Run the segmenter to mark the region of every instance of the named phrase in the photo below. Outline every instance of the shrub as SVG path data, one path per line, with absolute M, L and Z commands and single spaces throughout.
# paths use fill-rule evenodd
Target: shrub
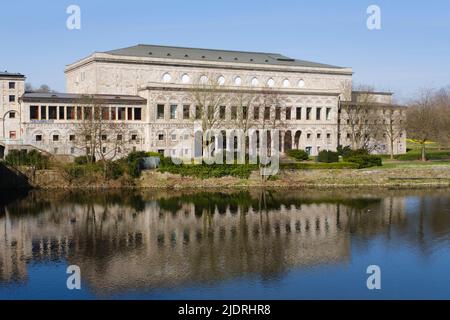
M 339 156 L 344 156 L 342 157 L 349 155 L 349 153 L 353 150 L 351 150 L 350 146 L 346 146 L 344 147 L 341 145 L 340 144 L 337 148 L 337 152 Z
M 136 178 L 140 177 L 141 172 L 143 168 L 143 157 L 147 157 L 147 153 L 143 151 L 139 151 L 135 152 L 129 153 L 126 159 L 127 169 L 128 173 L 131 177 Z
M 309 156 L 307 152 L 303 150 L 289 150 L 288 152 L 287 150 L 287 155 L 299 161 L 308 160 L 309 158 Z
M 95 157 L 89 156 L 79 156 L 74 158 L 74 163 L 80 165 L 84 165 L 88 163 L 88 162 L 93 163 L 96 161 Z M 87 161 L 90 160 L 92 161 Z
M 369 151 L 365 149 L 361 149 L 353 150 L 347 147 L 342 150 L 341 149 L 342 156 L 345 162 L 349 158 L 369 155 Z
M 382 159 L 380 156 L 370 155 L 357 155 L 344 159 L 348 162 L 356 163 L 358 165 L 358 169 L 371 167 L 376 166 L 382 166 Z
M 282 169 L 293 170 L 303 170 L 326 169 L 358 169 L 358 164 L 350 162 L 335 162 L 333 163 L 284 163 L 280 164 L 280 168 Z
M 125 174 L 126 168 L 123 163 L 122 161 L 115 161 L 111 162 L 108 162 L 107 165 L 107 177 L 115 180 L 119 178 Z
M 326 150 L 323 150 L 319 152 L 317 159 L 318 162 L 331 163 L 339 162 L 339 156 L 337 152 L 330 151 Z
M 38 169 L 44 169 L 48 168 L 49 164 L 49 158 L 36 150 L 29 150 L 31 151 L 23 150 L 11 150 L 5 158 L 6 163 L 13 166 L 34 166 Z

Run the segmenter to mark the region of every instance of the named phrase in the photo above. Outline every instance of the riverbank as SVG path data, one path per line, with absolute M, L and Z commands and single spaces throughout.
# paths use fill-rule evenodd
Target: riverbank
M 450 163 L 431 163 L 418 165 L 399 166 L 377 167 L 365 169 L 325 169 L 303 170 L 281 170 L 277 175 L 266 180 L 262 180 L 258 171 L 254 171 L 247 180 L 234 177 L 227 177 L 203 179 L 167 173 L 162 173 L 155 170 L 143 171 L 140 178 L 134 179 L 105 180 L 95 177 L 83 180 L 68 180 L 59 170 L 37 170 L 33 183 L 34 187 L 41 189 L 63 189 L 132 188 L 191 189 L 212 188 L 241 188 L 264 187 L 303 188 L 330 188 L 379 187 L 402 188 L 425 187 L 450 187 Z

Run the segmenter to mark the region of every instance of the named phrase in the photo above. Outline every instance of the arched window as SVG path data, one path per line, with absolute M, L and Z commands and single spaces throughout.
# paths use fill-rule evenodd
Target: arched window
M 185 84 L 190 82 L 190 76 L 187 74 L 183 74 L 181 79 L 183 84 L 184 82 Z
M 167 83 L 171 81 L 172 79 L 171 75 L 169 73 L 165 73 L 162 78 L 163 82 Z

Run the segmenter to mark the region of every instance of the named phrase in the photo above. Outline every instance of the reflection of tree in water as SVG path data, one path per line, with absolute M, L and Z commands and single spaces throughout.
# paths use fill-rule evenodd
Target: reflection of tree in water
M 374 235 L 385 235 L 387 239 L 395 238 L 402 232 L 412 237 L 418 234 L 409 230 L 418 226 L 417 221 L 406 214 L 403 197 L 394 193 L 378 195 L 320 192 L 308 193 L 294 191 L 252 190 L 236 192 L 227 191 L 194 193 L 176 192 L 106 192 L 32 193 L 28 197 L 6 206 L 7 217 L 0 217 L 0 223 L 11 226 L 0 239 L 0 279 L 11 279 L 11 269 L 18 275 L 27 273 L 24 261 L 63 258 L 82 267 L 89 283 L 100 293 L 107 293 L 106 287 L 117 292 L 137 287 L 148 288 L 179 285 L 184 283 L 216 281 L 251 274 L 258 275 L 264 279 L 273 279 L 292 267 L 308 267 L 325 263 L 339 263 L 348 259 L 350 242 L 354 235 L 368 240 Z M 448 200 L 439 199 L 438 204 L 430 200 L 422 233 L 433 238 L 431 233 L 448 230 L 450 223 L 447 217 L 436 217 L 438 209 L 448 204 Z M 13 255 L 24 258 L 12 262 Z M 447 226 L 434 226 L 440 223 Z

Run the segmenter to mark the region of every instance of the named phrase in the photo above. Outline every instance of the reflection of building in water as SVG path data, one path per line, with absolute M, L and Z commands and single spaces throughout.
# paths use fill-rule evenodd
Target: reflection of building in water
M 133 206 L 116 203 L 99 202 L 88 204 L 82 204 L 72 201 L 49 203 L 34 215 L 11 215 L 9 206 L 4 216 L 0 217 L 0 280 L 26 279 L 26 261 L 63 258 L 81 267 L 84 279 L 98 292 L 126 290 L 139 287 L 146 288 L 177 285 L 194 281 L 215 281 L 248 274 L 257 274 L 268 278 L 296 266 L 312 266 L 317 264 L 343 262 L 349 259 L 351 232 L 366 234 L 382 232 L 392 224 L 402 224 L 405 219 L 402 198 L 346 201 L 342 203 L 285 199 L 263 204 L 257 199 L 248 197 L 242 201 L 237 201 L 218 194 L 214 196 L 149 200 L 136 210 Z

